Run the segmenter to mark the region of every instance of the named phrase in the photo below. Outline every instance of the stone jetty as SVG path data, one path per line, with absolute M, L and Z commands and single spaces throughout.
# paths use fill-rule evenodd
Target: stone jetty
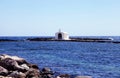
M 21 38 L 21 40 L 7 39 L 0 39 L 0 42 L 18 42 L 23 41 L 21 42 L 26 41 L 58 41 L 71 42 L 92 42 L 105 43 L 111 43 L 120 44 L 120 41 L 116 41 L 111 38 L 85 38 L 77 37 L 79 38 L 75 37 L 70 37 L 68 40 L 56 39 L 53 37 L 35 37 L 37 38 L 33 37 L 35 38 L 27 38 L 22 40 Z
M 61 74 L 57 76 L 55 76 L 55 72 L 50 69 L 51 68 L 45 67 L 41 69 L 35 64 L 28 63 L 26 60 L 17 56 L 12 56 L 4 54 L 3 54 L 1 55 L 0 56 L 0 78 L 93 78 L 90 76 L 78 76 L 72 77 L 71 75 L 67 74 Z
M 78 37 L 79 38 L 74 37 L 76 38 L 72 37 L 71 36 L 69 40 L 58 40 L 60 39 L 57 40 L 52 37 L 47 38 L 43 37 L 42 38 L 38 37 L 36 38 L 29 38 L 25 40 L 28 41 L 59 41 L 72 42 L 92 42 L 105 43 L 120 43 L 120 41 L 115 41 L 111 39 L 107 38 L 80 38 Z

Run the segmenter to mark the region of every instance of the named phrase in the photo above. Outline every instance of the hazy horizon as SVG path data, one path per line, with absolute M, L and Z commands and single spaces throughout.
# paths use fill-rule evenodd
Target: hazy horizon
M 56 32 L 60 29 L 63 31 L 68 32 L 70 36 L 120 36 L 120 0 L 0 0 L 0 36 L 54 36 Z

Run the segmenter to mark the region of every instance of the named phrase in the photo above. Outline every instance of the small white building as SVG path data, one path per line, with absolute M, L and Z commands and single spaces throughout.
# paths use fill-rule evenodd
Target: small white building
M 60 32 L 56 32 L 55 35 L 55 39 L 58 40 L 69 40 L 69 36 L 67 32 L 61 32 L 61 30 L 58 31 Z

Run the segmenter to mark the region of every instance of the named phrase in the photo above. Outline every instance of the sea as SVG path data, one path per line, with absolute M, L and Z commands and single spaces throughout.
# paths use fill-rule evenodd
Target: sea
M 36 38 L 34 37 L 23 37 L 19 36 L 15 37 L 2 37 L 1 35 L 0 39 L 9 39 L 20 40 L 22 41 L 5 42 L 0 42 L 0 54 L 7 54 L 24 58 L 26 60 L 31 63 L 37 64 L 41 70 L 44 67 L 48 67 L 52 69 L 56 75 L 59 74 L 69 74 L 73 76 L 79 75 L 84 76 L 92 76 L 92 78 L 120 78 L 120 44 L 113 43 L 109 43 L 91 42 L 78 42 L 54 41 L 28 41 L 25 39 L 30 38 Z M 116 41 L 120 41 L 120 36 L 83 36 L 81 37 L 88 38 L 111 38 Z M 23 41 L 21 40 L 25 40 Z

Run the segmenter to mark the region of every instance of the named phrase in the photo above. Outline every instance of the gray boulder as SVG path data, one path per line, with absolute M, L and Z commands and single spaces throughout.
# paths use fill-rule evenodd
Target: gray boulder
M 13 71 L 12 73 L 8 75 L 8 77 L 17 78 L 25 78 L 26 76 L 24 73 L 16 71 Z
M 5 76 L 9 75 L 8 74 L 8 70 L 4 68 L 1 66 L 0 67 L 0 75 Z
M 70 75 L 68 74 L 62 74 L 56 77 L 57 78 L 70 78 Z
M 26 72 L 26 78 L 40 78 L 41 76 L 40 75 L 40 71 L 32 68 L 30 69 Z

